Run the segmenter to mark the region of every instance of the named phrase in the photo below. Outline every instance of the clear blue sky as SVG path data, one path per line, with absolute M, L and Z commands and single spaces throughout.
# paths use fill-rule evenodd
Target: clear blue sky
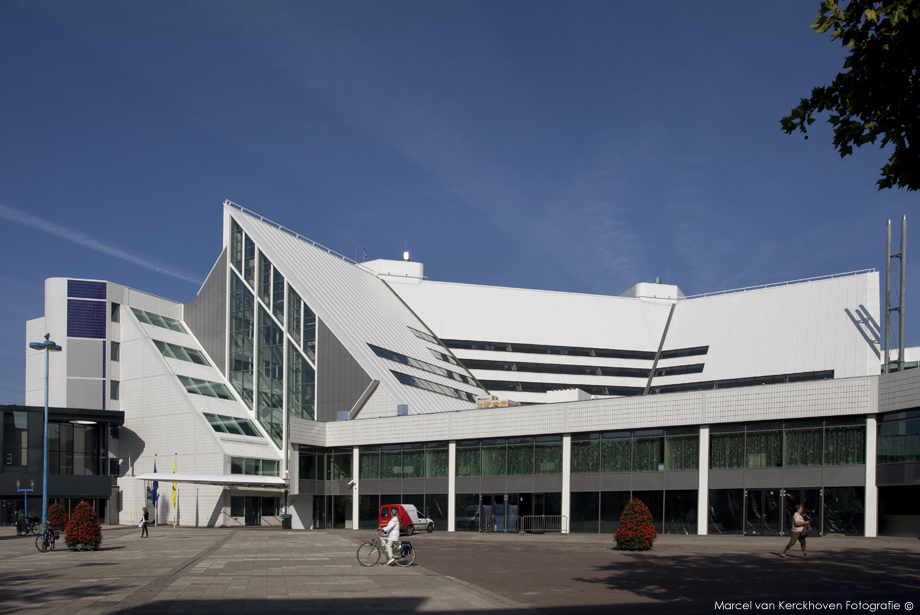
M 435 280 L 616 295 L 637 282 L 664 276 L 691 294 L 884 266 L 885 221 L 916 211 L 917 195 L 874 188 L 885 153 L 870 147 L 843 161 L 832 149 L 830 129 L 817 123 L 808 141 L 781 133 L 779 119 L 816 85 L 828 84 L 843 65 L 840 46 L 810 30 L 819 2 L 542 2 L 493 2 L 0 2 L 0 260 L 0 404 L 24 400 L 25 321 L 43 314 L 43 279 L 56 276 L 106 279 L 181 301 L 191 301 L 220 251 L 221 203 L 229 198 L 350 257 L 400 258 L 405 246 Z M 920 315 L 920 253 L 911 240 L 908 308 Z M 909 346 L 920 343 L 920 326 L 907 325 Z M 909 219 L 914 235 L 920 238 L 920 218 Z

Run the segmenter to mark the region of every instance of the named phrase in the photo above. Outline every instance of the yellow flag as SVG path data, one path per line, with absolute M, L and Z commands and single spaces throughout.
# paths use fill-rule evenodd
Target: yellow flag
M 176 503 L 177 487 L 177 483 L 172 481 L 172 507 L 175 508 Z M 173 473 L 176 474 L 176 460 L 174 457 L 174 464 Z

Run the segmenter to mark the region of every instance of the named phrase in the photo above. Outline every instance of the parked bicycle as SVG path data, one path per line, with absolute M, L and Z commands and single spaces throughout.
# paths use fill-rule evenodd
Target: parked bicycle
M 60 538 L 60 536 L 57 530 L 48 529 L 39 534 L 36 538 L 36 546 L 39 551 L 43 553 L 55 550 L 55 541 Z
M 381 557 L 388 558 L 388 554 L 380 536 L 375 536 L 372 541 L 367 542 L 360 545 L 357 551 L 357 558 L 360 564 L 367 567 L 373 566 L 379 563 Z M 394 549 L 394 559 L 397 566 L 411 566 L 415 561 L 417 552 L 410 541 L 402 541 L 400 545 L 399 549 Z

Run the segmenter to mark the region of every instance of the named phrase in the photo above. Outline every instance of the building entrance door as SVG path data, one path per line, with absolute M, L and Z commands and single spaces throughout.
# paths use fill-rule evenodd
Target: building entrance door
M 261 497 L 245 497 L 244 502 L 244 517 L 246 526 L 261 526 Z
M 809 489 L 784 489 L 784 512 L 783 527 L 785 535 L 789 535 L 793 526 L 793 516 L 795 512 L 795 507 L 800 504 L 803 506 L 803 515 L 805 519 L 811 521 L 810 526 L 812 531 L 817 535 L 823 535 L 822 521 L 823 517 L 823 489 L 817 488 Z
M 482 531 L 497 532 L 516 532 L 518 527 L 519 513 L 521 496 L 517 494 L 483 494 L 480 513 Z
M 776 536 L 781 534 L 782 526 L 781 489 L 751 489 L 744 492 L 745 503 L 744 508 L 745 513 L 744 530 L 744 535 L 755 535 Z

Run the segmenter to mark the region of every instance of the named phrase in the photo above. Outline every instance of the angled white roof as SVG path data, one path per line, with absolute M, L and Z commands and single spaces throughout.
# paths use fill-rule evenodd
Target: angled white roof
M 428 349 L 437 347 L 416 337 L 409 328 L 425 332 L 429 330 L 390 287 L 371 273 L 342 258 L 278 228 L 226 205 L 228 213 L 241 227 L 372 379 L 379 381 L 399 404 L 408 404 L 411 414 L 438 412 L 471 408 L 473 403 L 401 384 L 393 375 L 391 369 L 453 388 L 481 395 L 483 390 L 432 373 L 380 358 L 367 345 L 371 344 L 457 372 L 467 373 L 456 366 L 437 361 Z

